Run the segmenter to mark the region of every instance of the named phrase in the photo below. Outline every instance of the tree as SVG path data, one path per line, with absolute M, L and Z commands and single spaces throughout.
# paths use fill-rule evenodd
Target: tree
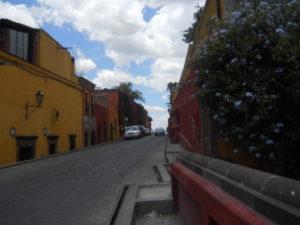
M 135 100 L 139 100 L 143 102 L 144 102 L 144 99 L 141 91 L 135 90 L 132 89 L 132 84 L 131 82 L 125 83 L 127 82 L 122 82 L 116 87 L 115 88 L 119 89 L 121 93 L 120 96 L 120 106 L 119 110 L 120 120 L 121 124 L 125 126 L 131 125 L 135 125 L 141 121 L 143 116 L 141 112 L 137 114 L 134 112 L 139 110 L 137 110 L 139 104 L 135 103 Z
M 172 99 L 172 94 L 174 90 L 174 87 L 175 89 L 178 85 L 178 83 L 176 82 L 169 82 L 167 86 L 167 91 L 168 89 L 170 93 L 169 97 L 168 110 L 170 114 L 171 109 Z
M 145 100 L 144 100 L 142 92 L 138 90 L 133 90 L 132 88 L 132 84 L 131 82 L 125 83 L 127 82 L 122 82 L 115 88 L 117 88 L 123 93 L 128 96 L 128 97 L 134 101 L 135 100 L 139 100 L 143 102 L 145 102 Z
M 300 0 L 285 0 L 278 2 L 254 0 L 256 1 L 242 1 L 237 9 L 232 12 L 232 16 L 224 21 L 210 21 L 211 35 L 202 42 L 198 50 L 198 54 L 195 58 L 194 68 L 198 74 L 199 97 L 210 106 L 210 115 L 218 131 L 218 136 L 240 143 L 240 148 L 234 152 L 250 151 L 259 160 L 270 160 L 281 174 L 300 179 L 299 163 L 300 155 L 299 147 L 300 141 L 300 108 L 296 106 L 300 105 L 300 46 L 299 42 L 300 36 Z
M 182 39 L 185 43 L 189 43 L 193 42 L 196 34 L 197 28 L 204 10 L 202 6 L 201 8 L 199 5 L 196 5 L 196 12 L 194 14 L 194 21 L 189 28 L 183 31 L 183 39 Z

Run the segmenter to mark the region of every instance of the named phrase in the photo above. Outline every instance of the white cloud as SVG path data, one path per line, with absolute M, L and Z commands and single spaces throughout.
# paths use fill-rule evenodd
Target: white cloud
M 1 7 L 1 15 L 26 24 L 32 26 L 37 27 L 46 21 L 59 26 L 63 24 L 71 24 L 77 31 L 85 33 L 89 39 L 103 43 L 105 47 L 105 54 L 114 61 L 116 68 L 111 71 L 104 70 L 99 72 L 96 79 L 100 82 L 98 77 L 117 72 L 123 75 L 118 77 L 133 77 L 122 70 L 129 67 L 131 60 L 139 64 L 148 59 L 153 60 L 150 76 L 143 78 L 138 77 L 137 82 L 161 92 L 165 90 L 168 82 L 178 81 L 183 65 L 187 47 L 182 41 L 182 31 L 191 25 L 196 3 L 204 4 L 205 0 L 88 0 L 84 1 L 80 0 L 62 0 L 58 1 L 48 0 L 38 0 L 41 6 L 29 7 L 22 5 L 12 5 L 9 3 L 4 3 L 0 1 Z M 143 16 L 143 11 L 146 6 L 156 8 L 156 13 L 149 22 L 144 21 Z M 91 61 L 81 59 L 83 72 L 95 67 Z
M 98 87 L 103 88 L 109 88 L 117 86 L 122 82 L 130 82 L 137 85 L 143 85 L 147 86 L 148 81 L 145 77 L 141 76 L 135 76 L 131 74 L 117 69 L 111 70 L 103 69 L 105 70 L 102 70 L 98 71 L 96 78 L 95 78 L 91 81 L 94 82 Z
M 31 27 L 36 28 L 40 27 L 40 26 L 42 22 L 43 21 L 39 20 L 38 15 L 36 16 L 33 14 L 36 12 L 35 7 L 33 8 L 29 8 L 25 5 L 24 4 L 14 5 L 8 2 L 4 2 L 0 1 L 0 10 L 1 18 L 4 18 L 12 20 L 16 22 L 24 24 Z
M 76 68 L 78 73 L 80 74 L 88 72 L 96 68 L 96 65 L 94 61 L 93 63 L 93 60 L 85 58 L 79 58 L 78 60 L 77 58 L 76 64 Z
M 169 116 L 168 112 L 160 113 L 151 113 L 150 111 L 149 115 L 153 118 L 152 125 L 152 129 L 159 128 L 159 127 L 166 128 L 168 125 L 168 120 Z
M 143 105 L 145 109 L 149 112 L 165 112 L 168 111 L 164 108 L 160 106 L 155 106 Z
M 151 72 L 149 80 L 149 86 L 154 89 L 161 92 L 167 89 L 167 85 L 170 82 L 178 81 L 180 77 L 184 61 L 184 58 L 160 58 L 156 60 L 155 61 L 151 67 Z

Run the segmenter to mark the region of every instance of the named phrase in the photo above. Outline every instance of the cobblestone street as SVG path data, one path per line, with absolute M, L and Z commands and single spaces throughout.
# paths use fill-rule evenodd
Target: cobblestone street
M 163 152 L 166 140 L 165 137 L 157 137 L 149 136 L 144 138 L 136 140 L 122 141 L 106 145 L 94 147 L 90 149 L 70 153 L 11 167 L 0 169 L 0 217 L 1 225 L 48 225 L 52 224 L 69 225 L 84 225 L 105 224 L 109 217 L 118 193 L 124 184 L 142 182 L 147 175 L 147 181 L 155 180 L 156 178 L 152 167 L 156 160 L 163 160 Z

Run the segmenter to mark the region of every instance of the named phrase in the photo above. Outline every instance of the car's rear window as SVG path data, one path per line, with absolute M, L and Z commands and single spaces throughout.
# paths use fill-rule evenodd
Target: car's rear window
M 138 127 L 129 127 L 125 129 L 128 131 L 138 130 Z

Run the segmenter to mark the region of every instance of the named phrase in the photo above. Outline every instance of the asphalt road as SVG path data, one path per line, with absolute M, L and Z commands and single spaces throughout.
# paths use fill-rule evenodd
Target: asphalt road
M 163 152 L 166 141 L 166 137 L 158 137 L 150 136 L 135 140 L 122 141 L 86 150 L 73 152 L 67 154 L 36 161 L 8 168 L 0 169 L 0 225 L 96 225 L 101 225 L 106 223 L 113 208 L 117 194 L 121 189 L 124 184 L 140 183 L 147 182 L 156 182 L 156 178 L 152 166 L 163 161 Z

